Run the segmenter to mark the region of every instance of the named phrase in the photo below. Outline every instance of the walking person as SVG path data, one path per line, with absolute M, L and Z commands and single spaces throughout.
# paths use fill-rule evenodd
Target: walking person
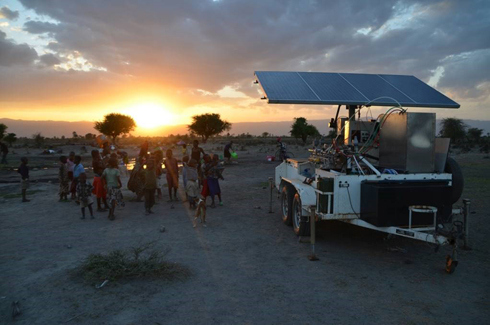
M 117 203 L 121 204 L 121 206 L 124 206 L 123 196 L 121 190 L 122 184 L 120 178 L 120 172 L 118 168 L 118 164 L 117 159 L 110 157 L 107 168 L 103 172 L 101 176 L 105 186 L 108 193 L 109 213 L 108 217 L 111 221 L 115 219 L 115 214 L 114 214 Z
M 60 164 L 58 177 L 59 181 L 59 202 L 65 201 L 65 203 L 68 199 L 68 195 L 70 192 L 70 181 L 68 177 L 68 168 L 66 164 L 67 162 L 67 157 L 65 156 L 60 156 L 59 160 Z
M 21 176 L 21 184 L 22 198 L 22 202 L 28 202 L 31 201 L 27 199 L 26 194 L 27 190 L 29 187 L 29 169 L 27 165 L 28 164 L 28 160 L 26 157 L 22 157 L 21 160 L 21 164 L 18 169 L 18 172 Z
M 231 153 L 233 142 L 234 141 L 230 141 L 229 143 L 225 145 L 224 150 L 224 158 L 225 158 L 227 163 L 230 164 L 231 164 Z
M 155 163 L 154 159 L 149 159 L 145 173 L 145 182 L 144 186 L 145 200 L 145 214 L 148 215 L 154 212 L 150 209 L 155 205 L 155 191 L 157 188 L 157 177 L 155 167 Z
M 77 199 L 80 203 L 82 215 L 81 219 L 85 219 L 85 208 L 88 207 L 91 217 L 91 219 L 94 219 L 93 211 L 92 207 L 93 203 L 92 194 L 92 190 L 93 186 L 87 181 L 86 175 L 87 174 L 83 173 L 79 175 L 76 190 L 77 195 Z
M 173 157 L 173 153 L 171 149 L 168 149 L 166 152 L 165 166 L 166 170 L 166 177 L 168 186 L 169 198 L 170 196 L 169 202 L 172 202 L 173 200 L 178 201 L 177 194 L 179 183 L 178 181 L 179 177 L 178 164 L 177 159 Z M 172 199 L 172 188 L 174 195 L 174 199 Z

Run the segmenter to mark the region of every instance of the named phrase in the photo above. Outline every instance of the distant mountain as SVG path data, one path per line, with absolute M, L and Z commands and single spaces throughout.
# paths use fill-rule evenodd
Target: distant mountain
M 7 132 L 11 132 L 16 133 L 18 137 L 31 137 L 34 133 L 41 132 L 43 136 L 49 137 L 58 136 L 72 137 L 74 131 L 79 135 L 84 135 L 88 133 L 97 133 L 93 128 L 93 122 L 81 121 L 74 122 L 58 121 L 42 121 L 20 120 L 1 118 L 0 122 L 8 126 Z M 248 122 L 232 123 L 232 128 L 229 133 L 237 135 L 244 133 L 248 133 L 252 135 L 261 135 L 264 131 L 277 136 L 289 134 L 292 121 L 283 121 L 279 122 Z M 151 131 L 152 135 L 187 134 L 188 130 L 186 125 L 171 126 L 161 127 Z M 486 120 L 463 120 L 468 126 L 483 129 L 485 134 L 490 131 L 490 121 Z M 329 120 L 309 120 L 308 122 L 316 126 L 321 134 L 328 134 L 329 130 L 328 126 Z M 137 130 L 132 134 L 145 136 L 149 134 L 144 130 Z M 437 122 L 437 132 L 439 132 L 440 119 Z

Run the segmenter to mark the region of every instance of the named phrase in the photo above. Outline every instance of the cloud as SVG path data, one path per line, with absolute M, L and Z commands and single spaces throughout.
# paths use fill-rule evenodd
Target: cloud
M 27 21 L 24 25 L 23 30 L 33 34 L 54 33 L 55 33 L 60 30 L 60 26 L 56 24 L 48 22 L 44 22 L 31 20 L 32 21 Z
M 61 63 L 61 62 L 58 57 L 51 53 L 49 53 L 47 54 L 41 55 L 39 58 L 41 63 L 45 66 L 48 67 L 50 67 Z
M 6 38 L 6 33 L 0 31 L 0 66 L 13 66 L 28 65 L 32 63 L 38 57 L 37 52 L 26 44 L 17 44 Z M 7 76 L 2 74 L 0 81 L 4 81 L 2 80 Z
M 36 73 L 36 78 L 51 83 L 42 95 L 54 101 L 70 99 L 56 90 L 65 88 L 76 89 L 80 97 L 93 91 L 94 80 L 111 94 L 116 89 L 147 91 L 172 96 L 182 107 L 198 105 L 203 99 L 203 94 L 216 94 L 233 84 L 233 90 L 252 98 L 259 98 L 256 88 L 250 86 L 255 70 L 341 71 L 346 72 L 409 74 L 428 81 L 438 67 L 444 67 L 444 72 L 439 81 L 438 88 L 469 97 L 479 95 L 468 90 L 490 82 L 490 77 L 482 73 L 488 65 L 490 18 L 490 3 L 478 1 L 382 0 L 352 1 L 276 0 L 246 1 L 233 0 L 219 1 L 204 0 L 148 1 L 87 0 L 83 1 L 19 0 L 25 7 L 44 17 L 49 17 L 50 22 L 35 19 L 24 24 L 24 30 L 35 35 L 47 33 L 52 41 L 48 47 L 59 58 L 77 52 L 92 66 L 107 69 L 106 75 L 89 68 L 86 73 L 41 70 Z M 36 87 L 27 87 L 32 94 L 26 98 L 36 98 Z M 468 52 L 472 59 L 464 61 L 457 57 Z M 458 81 L 457 75 L 464 72 L 464 78 Z M 29 84 L 35 81 L 21 80 Z
M 10 10 L 9 8 L 4 6 L 5 7 L 0 8 L 0 18 L 5 18 L 9 20 L 16 20 L 19 16 L 19 12 Z

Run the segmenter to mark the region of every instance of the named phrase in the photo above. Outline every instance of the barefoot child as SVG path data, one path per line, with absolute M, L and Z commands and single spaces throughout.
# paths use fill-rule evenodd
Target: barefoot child
M 70 152 L 66 163 L 68 176 L 69 181 L 73 183 L 73 174 L 75 163 L 74 161 L 75 155 L 74 151 Z M 71 194 L 71 199 L 73 199 L 75 198 L 75 194 L 74 190 L 72 190 L 73 187 L 71 183 L 70 186 L 69 191 Z
M 26 192 L 29 187 L 29 170 L 27 166 L 28 162 L 28 160 L 26 157 L 22 157 L 21 160 L 21 164 L 18 169 L 18 172 L 21 176 L 21 182 L 22 198 L 22 202 L 27 202 L 31 201 L 26 198 Z
M 59 200 L 60 202 L 69 200 L 67 199 L 68 195 L 70 192 L 70 181 L 68 177 L 68 171 L 66 163 L 67 163 L 67 157 L 65 156 L 60 156 L 59 179 Z
M 114 211 L 117 203 L 120 203 L 123 207 L 124 205 L 122 193 L 120 189 L 122 185 L 120 178 L 120 172 L 119 172 L 117 159 L 111 157 L 108 162 L 108 166 L 103 172 L 101 177 L 108 193 L 109 213 L 108 217 L 111 221 L 115 219 Z
M 222 206 L 223 204 L 221 197 L 221 192 L 219 184 L 219 179 L 224 180 L 222 173 L 223 168 L 219 164 L 219 157 L 216 155 L 214 155 L 212 160 L 211 167 L 208 172 L 207 183 L 208 183 L 209 193 L 212 199 L 211 207 L 215 207 L 215 195 L 217 195 L 219 200 L 219 205 Z
M 85 219 L 85 208 L 88 207 L 91 217 L 91 219 L 94 219 L 92 206 L 93 202 L 91 195 L 93 186 L 87 181 L 85 172 L 78 176 L 77 189 L 76 187 L 77 198 L 80 203 L 82 215 L 81 219 Z
M 178 164 L 177 159 L 173 158 L 173 153 L 171 149 L 168 149 L 166 152 L 165 166 L 166 170 L 166 176 L 168 187 L 170 202 L 172 201 L 172 188 L 174 191 L 174 201 L 178 201 L 177 195 L 179 174 L 178 169 Z
M 76 187 L 78 183 L 79 177 L 81 174 L 85 173 L 85 170 L 81 162 L 82 159 L 80 155 L 76 155 L 74 158 L 74 162 L 75 164 L 73 170 L 73 178 L 71 186 L 72 186 L 72 193 L 75 193 L 76 195 Z M 77 199 L 77 204 L 79 203 Z
M 154 159 L 149 159 L 145 173 L 145 182 L 144 186 L 145 198 L 145 214 L 147 215 L 154 212 L 150 209 L 155 205 L 155 191 L 157 187 L 157 178 L 155 168 L 155 163 Z
M 185 168 L 186 168 L 187 181 L 185 186 L 186 192 L 188 199 L 190 208 L 196 209 L 196 204 L 197 198 L 199 194 L 198 175 L 197 170 L 197 162 L 193 159 L 191 159 Z
M 96 196 L 97 204 L 97 211 L 100 212 L 106 211 L 109 209 L 106 198 L 107 193 L 102 182 L 101 176 L 105 168 L 103 161 L 98 150 L 92 150 L 91 154 L 92 156 L 92 165 L 94 174 L 93 187 L 93 192 Z M 102 203 L 104 204 L 104 208 L 102 208 Z

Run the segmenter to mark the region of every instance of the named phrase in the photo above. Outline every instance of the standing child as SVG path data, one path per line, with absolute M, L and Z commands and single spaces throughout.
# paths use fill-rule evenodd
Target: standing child
M 183 156 L 182 163 L 183 163 L 182 174 L 184 189 L 186 189 L 187 183 L 187 174 L 188 168 L 189 156 Z M 187 198 L 187 192 L 186 194 L 186 200 Z
M 197 168 L 197 162 L 193 159 L 191 159 L 185 168 L 186 168 L 187 181 L 185 186 L 186 192 L 189 202 L 190 208 L 196 208 L 196 201 L 199 194 L 198 175 Z
M 199 147 L 199 143 L 198 139 L 193 141 L 193 146 L 191 149 L 191 156 L 190 158 L 195 160 L 197 163 L 197 169 L 199 177 L 199 185 L 202 185 L 204 178 L 202 174 L 202 172 L 201 159 L 204 158 L 205 153 L 203 149 Z
M 174 201 L 178 201 L 177 195 L 179 174 L 178 169 L 178 164 L 177 159 L 173 158 L 173 153 L 171 149 L 168 149 L 166 152 L 165 166 L 166 170 L 166 176 L 168 187 L 169 195 L 170 199 L 169 202 L 172 202 L 172 188 L 174 191 Z
M 70 190 L 69 185 L 70 187 L 70 181 L 68 177 L 67 162 L 67 157 L 65 156 L 60 156 L 59 179 L 59 201 L 67 201 Z
M 21 160 L 21 164 L 18 169 L 18 173 L 21 175 L 21 182 L 22 198 L 22 202 L 28 202 L 31 201 L 27 199 L 26 196 L 27 189 L 29 188 L 29 170 L 27 164 L 28 164 L 28 160 L 26 157 L 22 157 Z
M 74 162 L 75 164 L 73 170 L 73 178 L 71 186 L 71 191 L 76 194 L 76 187 L 78 183 L 79 176 L 84 173 L 85 173 L 85 170 L 82 164 L 81 163 L 82 158 L 78 155 L 77 154 L 74 158 Z M 77 205 L 79 203 L 78 199 L 77 201 Z
M 117 159 L 111 157 L 108 162 L 108 166 L 103 172 L 101 177 L 107 190 L 109 199 L 108 201 L 109 205 L 109 213 L 108 217 L 111 221 L 115 219 L 114 211 L 117 203 L 119 203 L 124 206 L 123 198 L 121 190 L 122 184 L 120 178 L 120 172 L 119 172 Z
M 212 160 L 211 167 L 208 171 L 207 183 L 209 190 L 209 194 L 212 198 L 212 202 L 211 207 L 215 207 L 215 197 L 217 194 L 219 201 L 219 205 L 222 206 L 223 204 L 221 197 L 221 192 L 219 184 L 219 179 L 224 180 L 222 173 L 223 168 L 219 164 L 219 157 L 216 155 L 214 155 Z
M 97 204 L 97 211 L 101 212 L 105 211 L 109 208 L 106 199 L 107 193 L 102 182 L 101 176 L 105 168 L 105 166 L 98 150 L 92 150 L 91 154 L 92 156 L 92 165 L 94 174 L 93 187 L 93 192 L 96 196 Z M 104 204 L 104 208 L 102 208 L 102 203 Z
M 67 167 L 68 177 L 69 181 L 73 183 L 73 173 L 75 164 L 74 160 L 75 158 L 75 154 L 72 150 L 72 152 L 70 152 L 66 163 Z M 71 183 L 70 186 L 71 199 L 74 199 L 75 197 L 75 193 L 74 189 L 72 190 L 73 187 Z
M 88 207 L 91 217 L 91 219 L 94 219 L 92 206 L 93 202 L 91 195 L 93 186 L 87 182 L 86 176 L 85 172 L 79 175 L 76 190 L 77 198 L 80 203 L 82 215 L 81 219 L 85 219 L 85 208 Z
M 145 198 L 145 214 L 147 215 L 154 212 L 150 209 L 155 205 L 155 191 L 157 187 L 157 178 L 155 168 L 155 163 L 154 159 L 149 159 L 145 173 L 145 182 L 144 186 Z

